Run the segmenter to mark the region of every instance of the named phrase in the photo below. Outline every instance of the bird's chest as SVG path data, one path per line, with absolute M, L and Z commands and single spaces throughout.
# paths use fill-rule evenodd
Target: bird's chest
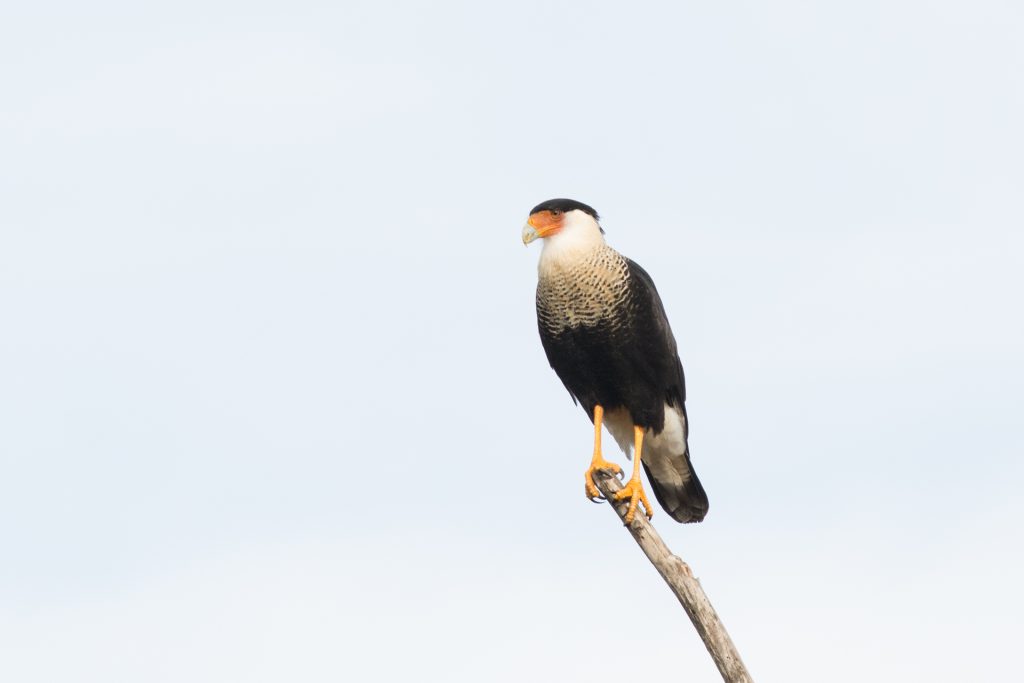
M 577 264 L 573 267 L 553 269 L 549 272 L 542 274 L 538 282 L 537 305 L 540 324 L 551 332 L 556 333 L 569 329 L 596 327 L 614 321 L 621 313 L 628 296 L 628 276 L 625 267 L 613 261 L 594 260 Z

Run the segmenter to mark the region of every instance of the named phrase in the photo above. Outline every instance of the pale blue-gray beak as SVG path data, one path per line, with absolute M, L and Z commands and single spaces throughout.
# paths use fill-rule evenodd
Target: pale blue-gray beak
M 522 232 L 522 238 L 524 245 L 527 245 L 539 237 L 538 230 L 528 222 L 524 226 Z

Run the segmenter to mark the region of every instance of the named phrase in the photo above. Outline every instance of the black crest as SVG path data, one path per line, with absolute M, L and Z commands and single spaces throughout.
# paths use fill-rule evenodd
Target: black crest
M 575 200 L 564 198 L 555 198 L 543 202 L 532 209 L 530 213 L 531 215 L 540 211 L 558 210 L 564 212 L 575 210 L 580 210 L 588 214 L 593 217 L 596 221 L 600 221 L 599 216 L 595 209 L 581 202 Z

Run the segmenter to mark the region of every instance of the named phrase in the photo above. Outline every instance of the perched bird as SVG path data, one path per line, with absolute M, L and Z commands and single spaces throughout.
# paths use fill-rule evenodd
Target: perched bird
M 626 523 L 632 522 L 639 504 L 650 518 L 653 514 L 640 479 L 641 462 L 659 503 L 675 521 L 700 523 L 708 511 L 708 498 L 690 462 L 683 368 L 665 310 L 651 277 L 639 266 L 607 245 L 596 210 L 572 199 L 551 199 L 534 207 L 522 232 L 524 245 L 543 238 L 536 299 L 540 337 L 550 365 L 594 424 L 594 455 L 585 475 L 586 496 L 594 501 L 601 496 L 592 476 L 597 469 L 623 473 L 619 466 L 602 458 L 601 429 L 603 423 L 627 456 L 635 449 L 632 477 L 614 499 L 629 501 Z

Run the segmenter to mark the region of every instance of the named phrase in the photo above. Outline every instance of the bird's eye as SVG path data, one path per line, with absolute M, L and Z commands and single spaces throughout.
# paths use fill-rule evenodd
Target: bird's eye
M 554 209 L 550 211 L 552 216 L 557 218 L 558 217 L 562 214 L 562 210 Z

